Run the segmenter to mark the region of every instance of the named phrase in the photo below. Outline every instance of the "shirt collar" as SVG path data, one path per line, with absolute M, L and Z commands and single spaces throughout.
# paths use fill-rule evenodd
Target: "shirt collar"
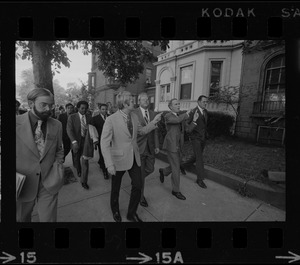
M 179 115 L 175 112 L 171 111 L 171 113 L 172 113 L 176 116 L 177 116 Z
M 83 116 L 84 116 L 86 115 L 82 115 L 82 114 L 78 112 L 80 120 L 81 120 Z
M 198 107 L 202 115 L 203 115 L 203 113 L 204 109 L 202 109 L 198 104 Z
M 145 116 L 145 109 L 141 107 L 140 108 L 143 116 Z M 149 113 L 148 109 L 147 112 Z M 148 115 L 149 117 L 149 114 Z

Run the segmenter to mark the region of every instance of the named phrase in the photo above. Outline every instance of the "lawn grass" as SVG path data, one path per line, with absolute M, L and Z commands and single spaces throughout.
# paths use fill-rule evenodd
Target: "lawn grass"
M 266 179 L 266 175 L 267 171 L 285 171 L 286 164 L 285 155 L 285 147 L 280 147 L 256 145 L 255 143 L 244 141 L 240 139 L 231 137 L 221 137 L 213 140 L 208 140 L 204 152 L 204 162 L 205 164 L 226 172 L 230 173 L 245 179 L 254 179 L 263 183 Z

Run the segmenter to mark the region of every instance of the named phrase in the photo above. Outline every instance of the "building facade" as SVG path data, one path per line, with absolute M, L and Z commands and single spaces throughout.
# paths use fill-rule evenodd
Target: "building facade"
M 285 49 L 284 44 L 272 41 L 253 41 L 246 47 L 243 59 L 240 92 L 240 103 L 239 116 L 237 120 L 236 133 L 237 136 L 254 140 L 259 142 L 284 144 L 285 134 Z
M 242 61 L 242 47 L 243 41 L 239 40 L 221 42 L 185 40 L 186 41 L 170 41 L 169 48 L 165 53 L 158 56 L 158 61 L 154 64 L 157 68 L 156 81 L 155 79 L 156 88 L 155 111 L 162 111 L 168 110 L 168 101 L 172 98 L 176 98 L 180 100 L 182 110 L 187 110 L 197 105 L 197 100 L 200 95 L 212 96 L 216 92 L 223 87 L 230 86 L 239 86 L 240 84 Z M 220 104 L 209 102 L 207 107 L 209 111 L 223 111 L 228 113 L 234 115 L 233 110 L 225 104 Z
M 138 79 L 132 84 L 129 84 L 125 87 L 120 85 L 117 81 L 112 78 L 108 78 L 104 76 L 103 72 L 99 70 L 97 66 L 98 62 L 98 57 L 96 54 L 92 54 L 91 61 L 91 72 L 87 74 L 89 75 L 88 82 L 89 87 L 93 87 L 95 89 L 94 104 L 95 104 L 94 109 L 97 109 L 97 104 L 102 103 L 111 102 L 113 106 L 116 105 L 116 95 L 120 92 L 124 90 L 131 92 L 134 98 L 135 104 L 137 104 L 138 93 L 145 92 L 149 95 L 150 105 L 153 109 L 155 102 L 155 89 L 156 69 L 153 64 L 149 62 L 144 65 L 144 71 L 140 74 Z M 156 58 L 162 52 L 159 46 L 155 47 L 151 46 L 151 43 L 147 41 L 143 41 L 144 46 L 151 50 L 151 51 Z

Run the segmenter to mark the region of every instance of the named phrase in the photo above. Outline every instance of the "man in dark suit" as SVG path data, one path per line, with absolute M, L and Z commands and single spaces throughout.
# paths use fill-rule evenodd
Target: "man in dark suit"
M 154 171 L 155 158 L 155 154 L 159 154 L 159 145 L 158 134 L 157 130 L 153 130 L 148 134 L 144 134 L 142 135 L 138 134 L 137 139 L 137 143 L 139 147 L 140 156 L 141 160 L 142 184 L 141 200 L 140 203 L 142 207 L 148 207 L 148 203 L 145 198 L 144 195 L 145 178 Z M 155 116 L 155 113 L 149 109 L 149 101 L 147 93 L 142 93 L 138 96 L 139 108 L 135 109 L 135 113 L 138 117 L 139 121 L 142 126 L 146 126 L 149 122 L 153 120 Z
M 57 216 L 58 193 L 64 182 L 63 175 L 64 170 L 63 165 L 62 126 L 60 122 L 50 117 L 54 104 L 54 95 L 47 89 L 41 88 L 37 88 L 30 91 L 27 96 L 28 102 L 31 110 L 24 114 L 16 117 L 16 172 L 26 176 L 23 186 L 17 201 L 17 222 L 31 222 L 31 216 L 35 205 L 40 222 L 57 222 Z
M 103 126 L 108 115 L 107 114 L 107 105 L 105 104 L 99 104 L 99 114 L 98 114 L 92 118 L 92 122 L 94 126 L 95 126 L 99 136 L 99 139 L 101 139 L 102 129 L 103 131 Z M 102 170 L 104 177 L 104 179 L 108 179 L 109 177 L 107 170 L 105 166 L 103 155 L 100 146 L 100 142 L 99 140 L 98 148 L 99 154 L 99 158 L 98 163 L 100 167 Z
M 82 178 L 81 179 L 81 184 L 84 189 L 89 189 L 87 182 L 88 178 L 89 162 L 88 160 L 82 157 L 85 137 L 87 132 L 88 124 L 92 124 L 92 117 L 86 114 L 88 107 L 88 102 L 84 101 L 80 101 L 77 103 L 78 113 L 73 114 L 68 117 L 67 126 L 67 133 L 71 141 L 72 145 L 72 149 L 74 153 L 74 162 L 75 162 L 74 166 L 77 170 L 78 177 Z
M 62 123 L 63 133 L 63 137 L 64 155 L 64 159 L 68 154 L 71 148 L 71 142 L 69 137 L 67 133 L 67 125 L 68 117 L 72 114 L 74 113 L 74 107 L 72 103 L 68 103 L 67 105 L 66 103 L 66 112 L 59 115 L 58 120 Z M 74 154 L 72 149 L 72 159 L 74 159 Z
M 188 121 L 187 122 L 186 131 L 190 133 L 190 137 L 192 141 L 193 145 L 194 152 L 196 159 L 196 164 L 197 178 L 196 183 L 202 188 L 207 188 L 207 187 L 203 180 L 205 175 L 204 171 L 203 152 L 205 145 L 207 137 L 207 112 L 206 108 L 207 102 L 207 96 L 202 95 L 197 99 L 198 107 L 194 108 Z
M 168 167 L 159 169 L 160 176 L 160 180 L 163 184 L 164 180 L 164 176 L 168 176 L 172 172 L 172 194 L 177 198 L 182 200 L 186 199 L 184 195 L 180 192 L 180 164 L 181 152 L 184 141 L 184 121 L 188 119 L 189 117 L 190 110 L 183 114 L 179 115 L 180 107 L 180 102 L 175 98 L 171 99 L 168 105 L 171 111 L 165 115 L 165 121 L 167 133 L 164 140 L 163 147 L 167 152 L 169 164 L 171 164 Z

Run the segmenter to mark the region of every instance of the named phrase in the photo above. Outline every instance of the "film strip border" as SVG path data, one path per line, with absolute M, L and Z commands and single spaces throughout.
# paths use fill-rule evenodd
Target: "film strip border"
M 286 238 L 291 239 L 292 235 L 282 229 L 281 224 L 260 224 L 258 228 L 255 224 L 245 225 L 241 224 L 221 225 L 216 225 L 209 223 L 196 224 L 192 223 L 185 227 L 174 223 L 169 223 L 161 225 L 151 224 L 144 227 L 143 225 L 139 227 L 110 224 L 89 224 L 82 225 L 74 224 L 43 225 L 37 224 L 33 228 L 29 225 L 18 225 L 18 229 L 10 233 L 10 240 L 6 235 L 5 253 L 14 256 L 17 263 L 29 263 L 33 260 L 40 263 L 77 263 L 82 262 L 133 263 L 200 263 L 209 261 L 215 263 L 230 261 L 234 263 L 246 262 L 248 263 L 278 261 L 282 261 L 282 257 L 291 256 L 292 261 L 294 256 L 289 254 L 286 248 Z M 297 257 L 297 250 L 291 250 L 295 255 L 295 262 Z
M 295 212 L 291 192 L 288 192 L 287 203 L 287 221 L 283 223 L 152 223 L 135 226 L 131 224 L 98 223 L 15 224 L 15 207 L 9 204 L 14 200 L 13 186 L 10 180 L 2 180 L 2 187 L 7 186 L 8 190 L 2 190 L 2 210 L 4 207 L 0 232 L 0 261 L 5 264 L 11 258 L 14 263 L 35 263 L 101 262 L 172 263 L 204 263 L 211 262 L 260 263 L 289 261 L 296 262 L 299 258 L 299 218 Z M 41 40 L 58 39 L 199 39 L 281 39 L 300 38 L 299 6 L 296 2 L 272 3 L 207 3 L 183 2 L 113 4 L 109 3 L 52 3 L 27 3 L 0 3 L 0 31 L 2 51 L 2 85 L 14 86 L 14 72 L 10 66 L 5 70 L 3 66 L 14 64 L 14 41 L 21 39 L 37 39 Z M 2 103 L 3 108 L 13 113 L 9 100 Z M 14 92 L 5 91 L 5 95 L 14 101 Z M 297 186 L 294 180 L 287 185 L 288 191 Z M 9 116 L 3 116 L 2 122 L 9 125 Z M 290 113 L 298 107 L 289 105 Z M 3 165 L 4 173 L 9 172 L 8 166 Z M 289 79 L 290 85 L 298 86 L 292 83 L 298 80 Z M 290 72 L 291 77 L 297 72 Z M 296 132 L 292 137 L 297 138 Z M 287 46 L 287 53 L 291 50 Z M 14 131 L 14 127 L 7 131 Z M 292 53 L 288 56 L 292 58 Z
M 1 5 L 1 21 L 0 34 L 3 39 L 11 38 L 20 39 L 102 39 L 158 39 L 162 38 L 169 39 L 233 39 L 237 38 L 248 39 L 263 39 L 299 37 L 300 27 L 299 23 L 300 13 L 300 5 L 294 2 L 239 3 L 235 2 L 221 3 L 176 2 L 148 3 L 131 2 L 127 3 L 104 3 L 88 2 L 84 4 L 77 2 L 52 4 L 47 2 L 30 4 L 20 3 L 16 5 L 7 3 Z M 5 30 L 9 27 L 9 31 Z

